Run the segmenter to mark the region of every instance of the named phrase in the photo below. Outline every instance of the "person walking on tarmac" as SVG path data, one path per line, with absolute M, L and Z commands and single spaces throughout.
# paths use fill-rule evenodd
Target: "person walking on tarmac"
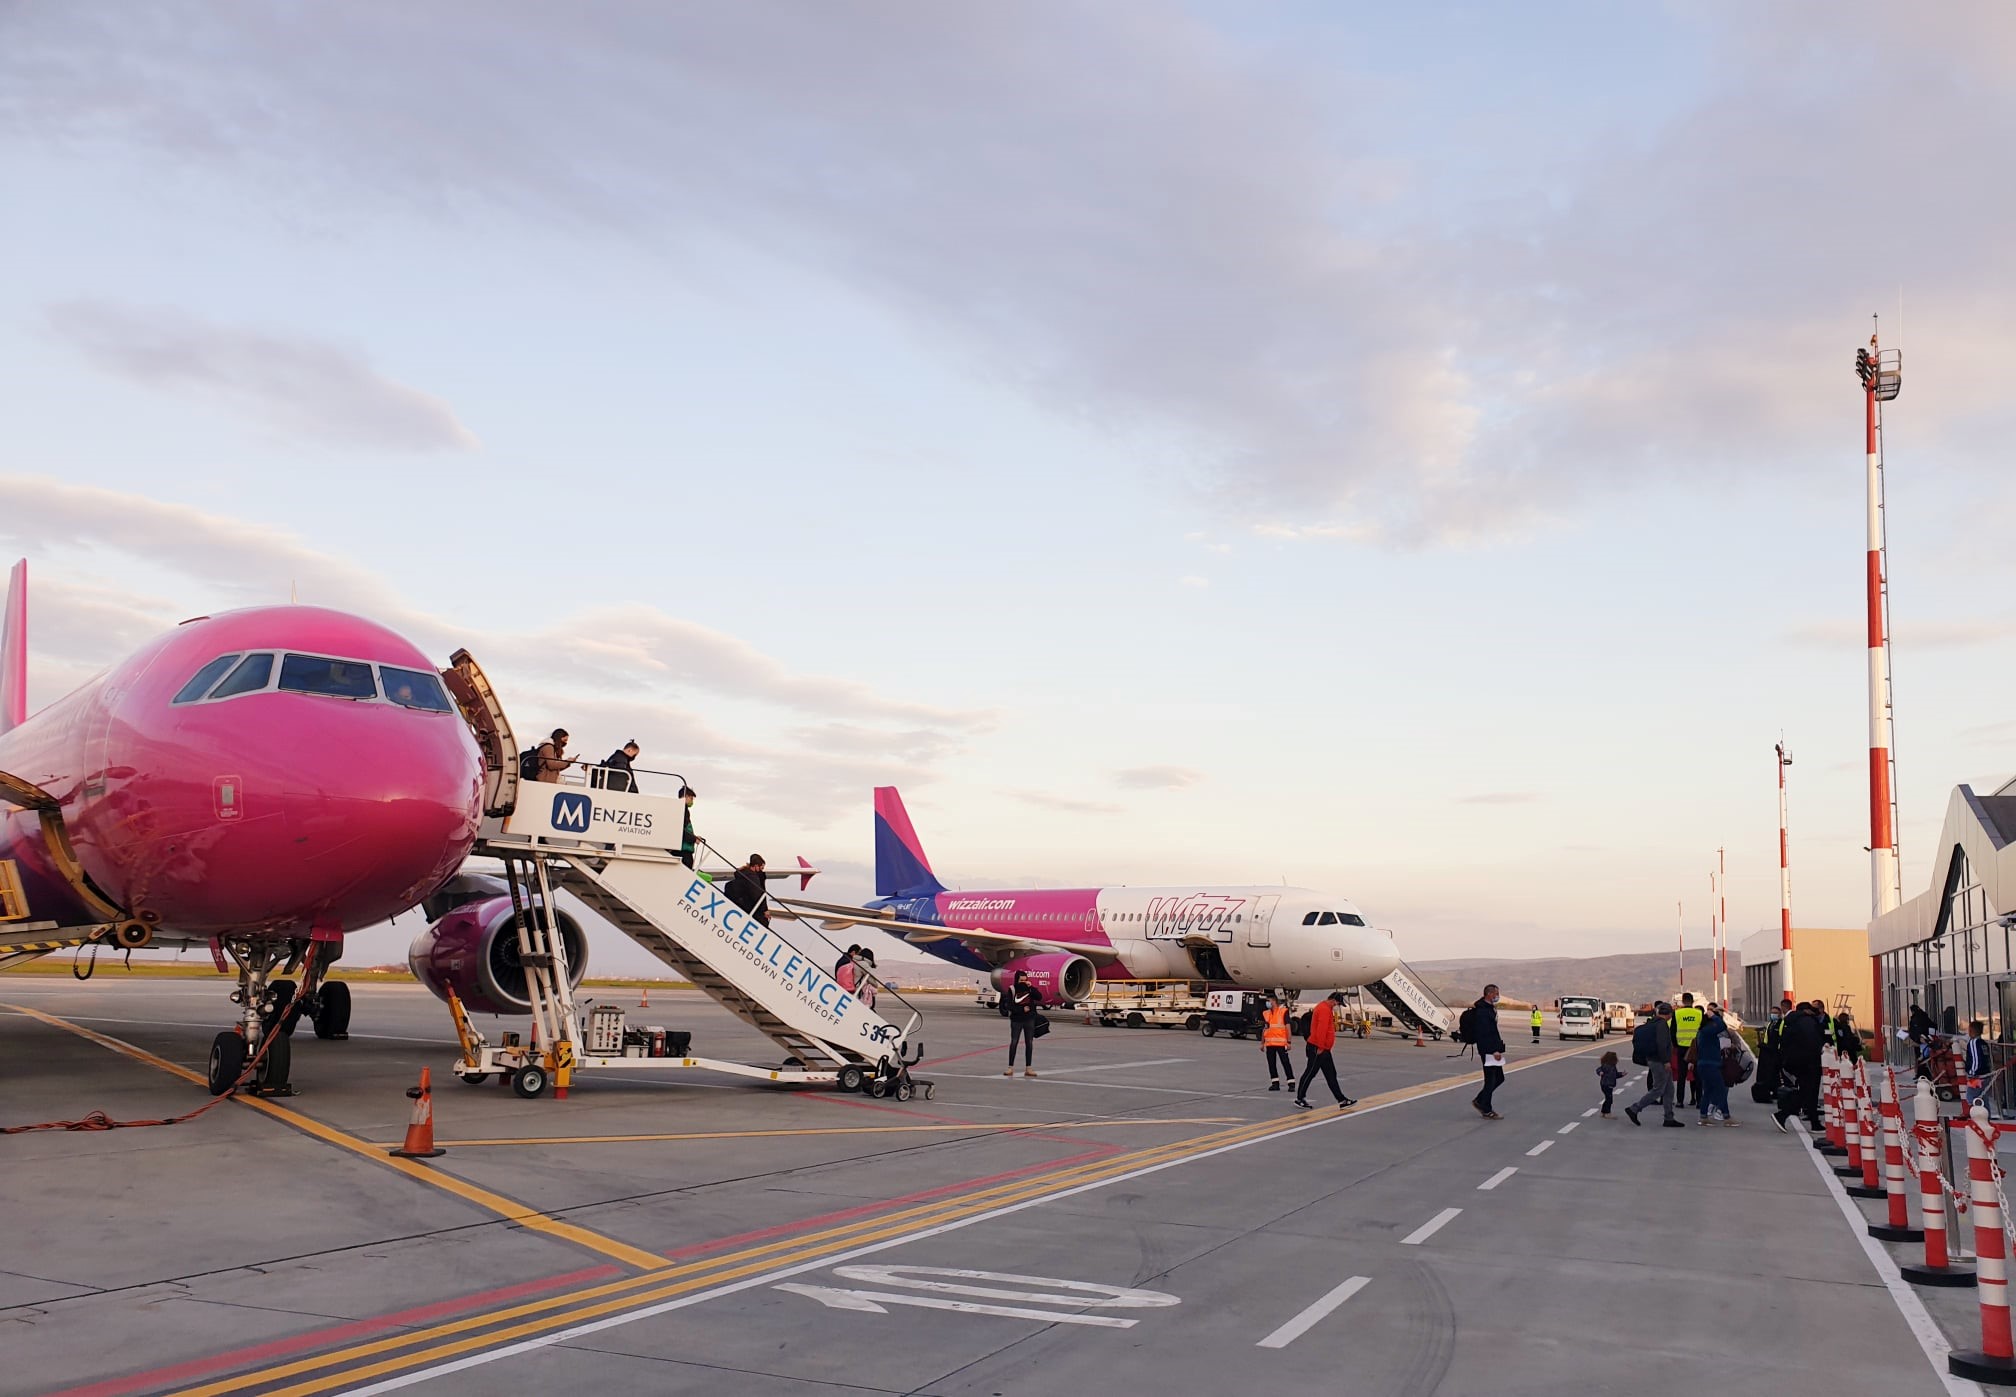
M 1680 1005 L 1673 1010 L 1672 1029 L 1674 1052 L 1673 1078 L 1676 1088 L 1676 1097 L 1680 1097 L 1689 1080 L 1688 1063 L 1690 1049 L 1699 1033 L 1705 1017 L 1703 1010 L 1696 1006 L 1691 992 L 1683 992 Z M 1681 1101 L 1676 1104 L 1699 1106 L 1700 1101 L 1700 1075 L 1694 1074 L 1690 1099 Z
M 748 862 L 731 876 L 723 890 L 728 900 L 748 914 L 766 928 L 770 925 L 765 874 L 765 859 L 759 854 L 750 856 Z
M 1320 1071 L 1336 1099 L 1338 1109 L 1347 1109 L 1356 1104 L 1355 1100 L 1345 1095 L 1339 1084 L 1332 1054 L 1336 1039 L 1336 1009 L 1345 1000 L 1342 991 L 1334 991 L 1329 996 L 1318 1002 L 1311 1013 L 1305 1044 L 1306 1066 L 1298 1083 L 1295 1106 L 1301 1109 L 1314 1109 L 1306 1099 L 1307 1089 Z
M 1543 1024 L 1543 1011 L 1536 1002 L 1531 1011 L 1530 1021 L 1532 1040 L 1536 1044 L 1540 1041 Z
M 1017 970 L 1007 994 L 1006 1003 L 1011 1029 L 1007 1067 L 1003 1075 L 1012 1077 L 1014 1073 L 1014 1059 L 1018 1040 L 1023 1049 L 1025 1078 L 1034 1078 L 1038 1075 L 1033 1071 L 1033 1049 L 1035 1024 L 1040 1015 L 1041 995 L 1030 983 L 1026 971 Z
M 1493 1095 L 1505 1078 L 1504 1065 L 1506 1046 L 1497 1022 L 1496 1005 L 1500 997 L 1499 986 L 1487 984 L 1478 1000 L 1464 1013 L 1458 1027 L 1465 1043 L 1475 1048 L 1482 1067 L 1483 1085 L 1471 1103 L 1486 1120 L 1503 1119 L 1493 1106 Z
M 1639 1100 L 1624 1109 L 1633 1126 L 1643 1125 L 1639 1112 L 1653 1105 L 1661 1106 L 1663 1113 L 1662 1126 L 1684 1128 L 1685 1123 L 1675 1119 L 1675 1098 L 1672 1072 L 1674 1053 L 1670 1016 L 1672 1008 L 1662 1000 L 1654 1004 L 1654 1016 L 1638 1026 L 1633 1035 L 1633 1062 L 1646 1068 L 1646 1090 Z
M 1280 1091 L 1284 1082 L 1293 1084 L 1296 1080 L 1290 1053 L 1291 1039 L 1288 1007 L 1276 996 L 1268 995 L 1262 1015 L 1261 1039 L 1270 1078 L 1269 1091 Z
M 1800 1004 L 1784 1021 L 1780 1040 L 1783 1068 L 1797 1083 L 1796 1109 L 1816 1132 L 1823 1128 L 1819 1108 L 1823 1047 L 1826 1035 L 1820 1015 L 1812 1002 Z M 1774 1123 L 1781 1132 L 1786 1132 L 1786 1121 L 1792 1113 L 1782 1103 L 1773 1116 Z

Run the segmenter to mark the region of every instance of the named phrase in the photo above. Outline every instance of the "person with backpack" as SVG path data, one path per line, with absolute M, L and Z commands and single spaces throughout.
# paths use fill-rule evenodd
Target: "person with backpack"
M 764 857 L 752 854 L 744 866 L 736 870 L 725 885 L 723 891 L 728 900 L 766 928 L 770 926 Z
M 1738 1125 L 1730 1113 L 1725 1055 L 1736 1056 L 1736 1051 L 1727 1041 L 1734 1037 L 1718 1007 L 1711 1000 L 1705 1008 L 1703 1018 L 1689 1051 L 1696 1079 L 1700 1085 L 1699 1119 L 1701 1124 Z
M 1459 1021 L 1457 1035 L 1461 1042 L 1474 1048 L 1482 1065 L 1483 1085 L 1471 1103 L 1486 1120 L 1503 1119 L 1493 1106 L 1493 1095 L 1505 1078 L 1504 1060 L 1506 1047 L 1497 1022 L 1496 1005 L 1500 997 L 1499 986 L 1487 984 L 1478 1000 L 1466 1010 Z
M 1820 1116 L 1819 1099 L 1822 1071 L 1822 1050 L 1826 1040 L 1826 1031 L 1817 1002 L 1801 1003 L 1784 1021 L 1780 1039 L 1782 1070 L 1796 1081 L 1796 1091 L 1780 1100 L 1773 1116 L 1774 1123 L 1781 1132 L 1786 1132 L 1786 1122 L 1793 1113 L 1804 1115 L 1812 1129 L 1817 1132 L 1825 1128 Z
M 1307 1090 L 1320 1071 L 1341 1110 L 1357 1104 L 1341 1090 L 1332 1055 L 1336 1039 L 1336 1009 L 1344 1000 L 1343 991 L 1333 991 L 1329 996 L 1317 1003 L 1311 1013 L 1305 1042 L 1306 1065 L 1298 1083 L 1294 1105 L 1302 1110 L 1314 1109 L 1306 1099 Z
M 564 728 L 555 728 L 547 741 L 520 756 L 520 778 L 544 783 L 557 784 L 566 768 L 576 763 L 565 757 L 565 751 L 570 735 Z
M 1633 1063 L 1646 1069 L 1646 1091 L 1639 1100 L 1625 1108 L 1625 1114 L 1635 1127 L 1643 1124 L 1639 1112 L 1655 1104 L 1663 1109 L 1663 1127 L 1684 1127 L 1684 1123 L 1675 1118 L 1674 1080 L 1672 1068 L 1675 1054 L 1670 1017 L 1673 1008 L 1663 1000 L 1654 1004 L 1654 1016 L 1638 1026 L 1633 1035 Z
M 612 792 L 642 792 L 632 766 L 640 751 L 639 744 L 633 739 L 622 747 L 611 753 L 594 773 L 595 784 Z

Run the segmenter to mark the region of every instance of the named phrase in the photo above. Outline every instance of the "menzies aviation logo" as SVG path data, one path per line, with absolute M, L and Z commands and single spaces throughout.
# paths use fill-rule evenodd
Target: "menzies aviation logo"
M 652 815 L 647 812 L 597 806 L 588 795 L 570 790 L 555 793 L 550 822 L 556 831 L 586 833 L 592 825 L 605 824 L 647 834 L 652 830 Z

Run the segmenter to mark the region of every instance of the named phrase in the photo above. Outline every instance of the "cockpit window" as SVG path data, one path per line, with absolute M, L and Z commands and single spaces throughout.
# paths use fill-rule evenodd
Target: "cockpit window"
M 1366 925 L 1362 916 L 1354 913 L 1341 912 L 1337 914 L 1338 922 L 1343 925 L 1362 926 Z
M 264 689 L 271 676 L 273 657 L 269 652 L 247 655 L 209 697 L 219 699 Z
M 1317 924 L 1325 926 L 1336 924 L 1337 920 L 1336 914 L 1328 911 L 1321 913 Z
M 171 700 L 173 704 L 187 704 L 202 698 L 210 689 L 239 659 L 239 655 L 234 653 L 215 658 L 198 671 Z
M 361 662 L 289 653 L 282 662 L 279 685 L 282 690 L 366 701 L 376 697 L 377 689 L 371 665 Z
M 1306 926 L 1312 926 L 1317 923 L 1318 913 L 1313 910 L 1305 914 L 1302 924 Z
M 452 706 L 435 673 L 386 666 L 379 666 L 385 698 L 401 706 L 433 712 L 452 712 Z

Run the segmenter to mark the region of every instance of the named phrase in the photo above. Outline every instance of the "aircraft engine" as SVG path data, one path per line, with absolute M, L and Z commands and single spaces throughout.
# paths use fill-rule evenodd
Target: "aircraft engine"
M 408 963 L 415 976 L 445 1002 L 451 989 L 471 1013 L 524 1014 L 531 1010 L 527 972 L 519 958 L 518 917 L 532 912 L 515 913 L 509 896 L 494 896 L 453 908 L 418 935 L 409 948 Z M 557 910 L 555 914 L 572 984 L 578 986 L 584 973 L 587 958 L 585 937 L 577 923 L 565 910 Z
M 991 981 L 996 989 L 1007 992 L 1017 971 L 1026 971 L 1031 985 L 1041 994 L 1044 1005 L 1068 1004 L 1084 1000 L 1091 995 L 1097 976 L 1093 963 L 1084 956 L 1066 952 L 1054 952 L 1024 956 L 1002 963 L 991 972 Z

